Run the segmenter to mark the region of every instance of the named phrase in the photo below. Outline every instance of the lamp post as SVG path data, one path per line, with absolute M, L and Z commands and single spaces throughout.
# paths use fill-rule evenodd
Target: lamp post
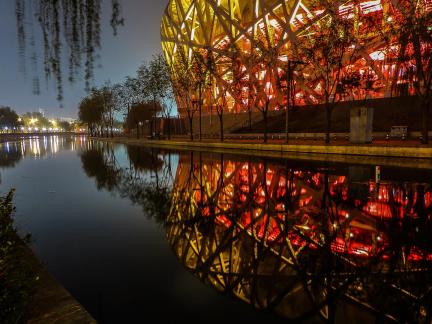
M 193 116 L 196 110 L 196 106 L 197 106 L 199 100 L 195 97 L 197 96 L 193 96 L 191 103 L 192 103 L 192 113 L 190 117 L 190 119 L 193 119 Z M 193 141 L 193 131 L 192 122 L 191 125 L 190 130 L 191 134 L 191 138 Z
M 286 79 L 287 85 L 286 84 L 287 96 L 287 104 L 285 120 L 286 139 L 286 143 L 290 142 L 289 141 L 289 115 L 290 103 L 292 92 L 294 89 L 294 87 L 293 72 L 296 66 L 302 64 L 306 64 L 302 61 L 296 60 L 289 60 L 288 58 L 287 77 L 287 81 Z M 294 100 L 296 99 L 293 99 L 293 107 L 294 105 Z
M 199 85 L 199 96 L 198 100 L 199 114 L 199 141 L 203 140 L 202 139 L 202 86 L 200 82 Z

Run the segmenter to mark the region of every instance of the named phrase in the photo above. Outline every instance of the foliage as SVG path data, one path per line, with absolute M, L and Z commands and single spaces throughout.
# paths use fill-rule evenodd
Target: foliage
M 31 46 L 32 65 L 35 71 L 38 64 L 38 58 L 34 26 L 36 22 L 40 25 L 43 42 L 43 61 L 45 76 L 47 80 L 54 78 L 57 86 L 57 98 L 60 102 L 63 98 L 63 66 L 64 48 L 67 48 L 69 69 L 68 78 L 70 82 L 74 82 L 78 76 L 80 71 L 84 68 L 84 76 L 86 83 L 86 89 L 90 91 L 90 83 L 94 75 L 94 66 L 96 57 L 101 46 L 101 0 L 15 0 L 19 51 L 20 56 L 24 61 L 27 43 Z M 115 35 L 118 27 L 125 23 L 121 15 L 121 8 L 119 0 L 111 0 L 112 13 L 110 22 Z M 39 79 L 36 74 L 33 81 L 34 93 L 40 93 Z
M 126 126 L 131 129 L 135 127 L 139 124 L 145 123 L 146 121 L 150 121 L 154 115 L 162 111 L 162 107 L 157 103 L 155 107 L 152 103 L 137 103 L 132 106 L 126 119 Z
M 193 117 L 198 108 L 193 105 L 193 100 L 192 96 L 191 91 L 195 86 L 195 81 L 193 75 L 194 75 L 193 71 L 192 66 L 189 62 L 185 52 L 184 52 L 183 48 L 179 48 L 176 54 L 175 60 L 170 69 L 172 84 L 173 93 L 178 103 L 178 108 L 183 107 L 186 111 L 189 121 L 190 137 L 193 141 Z
M 101 123 L 104 109 L 102 100 L 100 96 L 94 90 L 90 95 L 82 100 L 79 106 L 79 119 L 83 122 L 87 123 L 92 131 L 97 124 Z
M 142 86 L 143 93 L 147 95 L 147 101 L 153 101 L 156 105 L 156 102 L 162 103 L 168 95 L 168 93 L 170 90 L 170 77 L 167 64 L 161 53 L 153 56 L 152 60 L 148 63 L 145 63 L 139 67 L 137 73 L 138 79 Z
M 188 115 L 193 115 L 194 109 L 192 105 L 192 101 L 191 90 L 194 86 L 194 81 L 192 69 L 184 52 L 181 47 L 177 52 L 175 62 L 172 66 L 170 71 L 172 76 L 173 88 L 174 93 L 176 97 L 180 101 L 187 111 Z
M 111 146 L 97 144 L 81 154 L 81 160 L 85 171 L 88 176 L 95 178 L 97 186 L 99 190 L 104 189 L 110 192 L 119 194 L 121 197 L 130 199 L 132 203 L 142 206 L 143 210 L 148 217 L 153 219 L 159 224 L 164 224 L 168 215 L 170 209 L 171 193 L 170 179 L 166 161 L 164 161 L 151 149 L 136 146 L 128 146 L 127 151 L 130 162 L 130 167 L 126 168 L 119 166 Z M 155 180 L 148 180 L 147 176 L 150 172 L 150 178 Z
M 25 322 L 26 310 L 32 293 L 32 289 L 38 279 L 34 274 L 31 266 L 26 255 L 26 248 L 25 244 L 30 241 L 28 236 L 24 240 L 20 239 L 13 225 L 13 216 L 15 209 L 12 204 L 14 192 L 13 190 L 5 197 L 0 198 L 0 322 L 5 323 L 18 323 Z
M 102 87 L 98 88 L 93 88 L 89 95 L 83 99 L 80 105 L 79 112 L 80 120 L 86 123 L 92 128 L 112 128 L 116 122 L 115 118 L 118 113 L 122 112 L 125 117 L 125 124 L 129 129 L 134 128 L 141 122 L 152 121 L 156 117 L 162 115 L 167 118 L 173 113 L 175 101 L 173 91 L 170 80 L 170 76 L 166 62 L 162 54 L 154 55 L 150 62 L 145 62 L 139 67 L 135 76 L 128 76 L 123 82 L 112 85 L 109 81 L 104 83 Z
M 39 112 L 30 112 L 26 113 L 21 117 L 23 122 L 25 126 L 30 127 L 37 127 L 41 128 L 43 127 L 47 127 L 47 128 L 52 126 L 52 123 Z
M 23 157 L 21 150 L 17 148 L 13 149 L 7 150 L 3 150 L 5 149 L 0 150 L 0 168 L 13 168 L 20 162 Z
M 428 144 L 428 120 L 430 117 L 430 106 L 432 103 L 432 13 L 430 6 L 427 2 L 407 1 L 401 1 L 395 21 L 389 21 L 386 30 L 387 51 L 391 52 L 396 50 L 396 68 L 395 79 L 393 85 L 398 86 L 397 77 L 402 76 L 403 84 L 408 81 L 413 83 L 415 94 L 421 99 L 422 111 L 422 128 L 423 142 Z
M 112 138 L 113 134 L 113 128 L 114 124 L 115 116 L 114 117 L 115 112 L 119 110 L 118 101 L 118 93 L 116 87 L 111 85 L 111 84 L 108 80 L 102 87 L 96 91 L 102 99 L 103 107 L 103 121 L 104 125 L 110 129 Z
M 124 115 L 126 116 L 130 109 L 131 105 L 140 102 L 144 101 L 143 94 L 141 90 L 140 85 L 137 78 L 128 76 L 122 83 L 115 84 L 113 87 L 115 94 L 116 100 L 116 104 L 119 110 L 127 112 Z
M 103 150 L 100 148 L 94 148 L 89 150 L 82 152 L 81 157 L 82 164 L 87 176 L 95 178 L 97 187 L 99 190 L 103 188 L 107 189 L 109 191 L 113 190 L 116 186 L 119 180 L 119 171 L 112 167 L 109 161 L 109 156 L 103 154 Z
M 165 117 L 169 117 L 172 112 L 174 103 L 172 86 L 171 88 L 170 76 L 166 62 L 162 54 L 154 55 L 150 62 L 146 62 L 139 66 L 135 77 L 127 77 L 123 83 L 115 86 L 118 91 L 117 97 L 119 102 L 119 107 L 123 108 L 127 107 L 127 111 L 125 123 L 129 129 L 137 127 L 139 123 L 149 121 L 153 124 L 153 119 L 162 114 Z
M 62 129 L 67 132 L 72 130 L 73 128 L 73 126 L 68 122 L 64 121 L 60 121 L 59 123 L 58 121 L 58 125 L 60 129 Z
M 94 136 L 96 129 L 102 134 L 105 130 L 107 134 L 110 129 L 112 137 L 115 120 L 115 114 L 120 108 L 120 102 L 118 93 L 118 89 L 116 86 L 112 86 L 108 81 L 100 88 L 93 88 L 89 95 L 82 100 L 79 106 L 79 119 L 88 125 L 90 131 Z
M 0 107 L 0 127 L 2 128 L 7 127 L 11 128 L 16 127 L 20 125 L 19 118 L 19 117 L 16 112 L 9 107 Z

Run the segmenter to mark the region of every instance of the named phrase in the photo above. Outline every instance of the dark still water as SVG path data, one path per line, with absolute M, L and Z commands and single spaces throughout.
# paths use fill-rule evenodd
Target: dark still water
M 96 319 L 103 323 L 180 322 L 282 322 L 288 319 L 310 322 L 334 321 L 338 323 L 358 323 L 394 321 L 431 323 L 432 313 L 432 170 L 407 169 L 257 158 L 195 152 L 173 152 L 141 147 L 107 144 L 90 141 L 83 137 L 42 137 L 24 141 L 0 144 L 1 194 L 16 187 L 17 225 L 22 233 L 32 233 L 34 251 L 49 270 Z

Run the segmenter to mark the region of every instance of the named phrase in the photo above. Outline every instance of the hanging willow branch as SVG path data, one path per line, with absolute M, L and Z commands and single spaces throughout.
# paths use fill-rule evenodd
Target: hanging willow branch
M 65 52 L 68 57 L 68 80 L 73 84 L 83 67 L 86 91 L 89 91 L 94 74 L 94 64 L 101 46 L 101 0 L 15 0 L 16 6 L 15 10 L 16 14 L 19 55 L 24 63 L 26 56 L 26 45 L 28 41 L 26 25 L 30 27 L 33 34 L 33 19 L 36 19 L 41 28 L 41 32 L 43 47 L 44 74 L 47 81 L 53 79 L 57 87 L 57 99 L 62 102 L 63 96 L 63 71 Z M 115 36 L 119 27 L 124 24 L 119 0 L 111 0 L 112 13 L 110 23 Z M 35 40 L 32 34 L 30 41 L 33 49 Z M 33 62 L 38 61 L 33 52 L 31 56 Z M 21 64 L 23 72 L 25 64 Z

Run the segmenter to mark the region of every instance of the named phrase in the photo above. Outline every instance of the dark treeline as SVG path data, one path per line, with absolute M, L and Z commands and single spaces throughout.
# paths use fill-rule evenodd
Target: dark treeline
M 139 67 L 135 76 L 126 78 L 124 82 L 112 85 L 110 82 L 106 82 L 102 87 L 92 89 L 87 97 L 82 100 L 79 106 L 79 116 L 80 120 L 88 125 L 89 133 L 93 136 L 113 136 L 115 125 L 121 123 L 117 121 L 124 115 L 123 125 L 126 132 L 131 133 L 133 130 L 138 138 L 144 131 L 144 127 L 147 123 L 151 134 L 156 133 L 156 118 L 161 117 L 168 119 L 172 116 L 174 109 L 174 98 L 167 66 L 166 62 L 163 56 L 160 54 L 154 56 L 150 62 L 145 62 Z M 168 127 L 168 136 L 170 136 L 170 127 Z

